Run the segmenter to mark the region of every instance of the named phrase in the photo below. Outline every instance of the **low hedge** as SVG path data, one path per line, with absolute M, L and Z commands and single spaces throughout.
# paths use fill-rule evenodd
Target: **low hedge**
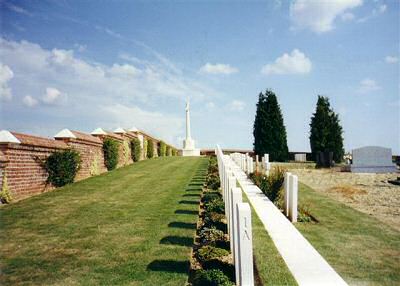
M 131 140 L 131 151 L 132 159 L 134 162 L 138 162 L 140 160 L 141 154 L 141 149 L 140 140 L 137 138 Z
M 105 164 L 107 168 L 107 170 L 112 170 L 116 168 L 118 163 L 119 157 L 119 142 L 113 139 L 109 138 L 105 138 L 103 142 L 103 148 Z
M 222 258 L 229 255 L 229 251 L 228 251 L 225 249 L 212 246 L 208 245 L 201 247 L 197 252 L 197 257 L 200 262 L 203 263 L 217 259 L 221 259 Z
M 218 229 L 214 226 L 210 227 L 205 226 L 200 230 L 199 234 L 200 242 L 205 245 L 211 244 L 212 245 L 216 245 L 217 242 L 225 240 L 225 237 L 224 232 Z
M 233 285 L 232 283 L 226 275 L 220 270 L 216 269 L 211 269 L 213 270 L 200 270 L 196 271 L 192 284 L 194 286 L 229 286 Z
M 225 220 L 225 216 L 226 215 L 213 212 L 209 213 L 206 213 L 204 219 L 204 226 L 210 228 L 214 227 L 219 230 L 224 231 L 222 232 L 227 233 L 227 224 L 223 221 Z
M 154 156 L 154 144 L 152 140 L 147 140 L 148 144 L 147 142 L 147 158 L 153 158 Z
M 44 167 L 48 174 L 47 182 L 51 184 L 56 187 L 60 187 L 70 183 L 73 183 L 76 175 L 80 167 L 81 162 L 80 153 L 72 149 L 67 150 L 59 151 L 54 152 L 48 157 L 44 163 Z
M 166 156 L 167 154 L 167 145 L 164 143 L 166 142 L 160 141 L 159 152 L 159 156 L 162 157 Z
M 221 197 L 217 197 L 205 203 L 205 210 L 210 213 L 213 212 L 221 214 L 224 214 L 225 212 L 225 204 Z
M 206 203 L 215 199 L 221 198 L 221 194 L 218 192 L 205 192 L 202 198 L 202 200 L 205 204 Z

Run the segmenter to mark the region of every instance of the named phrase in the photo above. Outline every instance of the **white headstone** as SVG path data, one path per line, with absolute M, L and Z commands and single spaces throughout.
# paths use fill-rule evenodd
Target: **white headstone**
M 289 218 L 291 222 L 297 222 L 298 210 L 298 177 L 295 175 L 291 175 L 289 178 Z
M 238 240 L 237 229 L 238 225 L 237 212 L 233 211 L 232 220 L 231 218 L 232 230 L 232 234 L 230 238 L 232 242 L 233 248 L 232 246 L 231 251 L 233 255 L 234 265 L 238 264 L 239 259 L 238 244 Z M 231 206 L 232 210 L 236 210 L 236 206 L 238 203 L 242 203 L 242 193 L 240 188 L 231 188 L 231 195 L 232 199 L 231 202 Z M 239 277 L 239 271 L 238 267 L 235 267 L 236 277 Z
M 252 232 L 251 211 L 250 205 L 247 203 L 238 203 L 236 207 L 238 223 L 238 227 L 237 231 L 238 237 L 238 263 L 234 266 L 238 268 L 239 275 L 236 278 L 237 284 L 243 286 L 250 286 L 254 285 L 253 264 Z
M 226 214 L 226 219 L 228 223 L 228 233 L 230 236 L 232 232 L 231 230 L 231 226 L 233 225 L 229 224 L 232 214 L 233 211 L 231 207 L 231 201 L 232 199 L 230 190 L 235 187 L 236 187 L 236 179 L 232 173 L 229 174 L 228 187 L 226 193 L 227 194 L 226 209 L 225 211 L 227 215 Z
M 256 155 L 255 159 L 256 157 L 255 162 L 255 167 L 256 169 L 255 170 L 257 174 L 259 171 L 259 167 L 258 169 L 259 165 L 258 167 L 259 163 L 258 165 L 259 161 L 258 155 Z
M 295 161 L 298 162 L 306 162 L 306 154 L 302 153 L 298 154 L 295 154 Z
M 289 214 L 289 194 L 290 196 L 289 189 L 289 179 L 291 175 L 291 173 L 289 172 L 285 172 L 284 179 L 284 213 L 288 218 Z
M 268 177 L 271 169 L 271 163 L 267 162 L 265 167 L 266 169 L 266 174 Z

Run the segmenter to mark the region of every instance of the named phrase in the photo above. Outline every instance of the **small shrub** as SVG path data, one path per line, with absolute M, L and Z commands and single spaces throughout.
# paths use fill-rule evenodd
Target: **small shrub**
M 210 174 L 212 175 L 208 175 L 207 180 L 207 188 L 214 190 L 218 190 L 220 187 L 220 179 L 218 175 L 216 175 Z
M 205 204 L 206 203 L 213 200 L 214 199 L 221 198 L 221 194 L 218 192 L 205 192 L 202 198 L 202 200 Z
M 216 269 L 211 269 L 213 270 L 199 270 L 195 273 L 193 281 L 193 286 L 229 286 L 233 285 L 230 281 L 228 277 L 220 270 Z
M 123 142 L 123 152 L 124 164 L 127 165 L 129 164 L 129 161 L 132 156 L 131 151 L 130 142 L 129 142 L 125 140 Z
M 205 204 L 205 208 L 206 212 L 213 212 L 221 214 L 224 214 L 225 212 L 225 205 L 223 200 L 221 199 L 223 198 L 216 198 L 206 203 Z
M 2 184 L 2 188 L 0 194 L 0 201 L 1 203 L 5 203 L 7 204 L 11 202 L 12 201 L 12 197 L 9 189 L 6 175 L 6 171 L 4 169 L 3 173 Z
M 219 259 L 225 256 L 229 255 L 229 251 L 226 250 L 221 248 L 214 247 L 214 246 L 207 245 L 202 247 L 198 250 L 197 255 L 198 260 L 202 263 L 216 259 Z
M 166 149 L 166 156 L 172 156 L 172 150 L 170 146 L 167 146 Z
M 208 167 L 208 173 L 211 174 L 218 174 L 218 165 L 216 164 L 212 164 L 210 160 L 210 163 Z
M 45 161 L 44 166 L 48 174 L 48 178 L 47 181 L 56 187 L 60 187 L 73 182 L 76 175 L 80 167 L 81 160 L 80 155 L 77 151 L 69 149 L 70 150 L 57 151 L 52 153 Z
M 152 140 L 147 140 L 148 144 L 147 145 L 147 158 L 153 158 L 154 156 L 154 144 Z
M 90 174 L 91 176 L 95 176 L 100 174 L 99 163 L 100 163 L 100 159 L 98 154 L 97 153 L 94 157 L 94 158 L 90 165 Z
M 163 157 L 166 156 L 167 152 L 166 154 L 167 147 L 165 143 L 166 142 L 160 141 L 159 154 L 159 156 Z
M 254 173 L 249 176 L 252 180 L 263 192 L 271 201 L 275 203 L 279 198 L 281 196 L 284 179 L 284 176 L 285 170 L 281 168 L 277 167 L 271 171 L 269 176 L 268 177 L 263 175 Z
M 131 140 L 131 151 L 132 159 L 134 162 L 138 162 L 140 159 L 141 155 L 141 151 L 140 140 L 137 138 Z
M 207 245 L 207 244 L 214 245 L 215 245 L 217 241 L 221 241 L 225 240 L 224 232 L 215 228 L 216 227 L 207 228 L 209 227 L 203 227 L 200 232 L 199 235 L 199 236 L 201 243 Z
M 148 156 L 147 157 L 148 144 L 148 140 L 144 140 L 143 147 L 143 154 L 145 160 Z
M 103 148 L 105 164 L 107 168 L 107 170 L 112 170 L 116 168 L 118 163 L 119 157 L 119 145 L 118 141 L 115 140 L 110 138 L 105 138 L 103 142 Z
M 177 156 L 177 150 L 173 148 L 172 151 L 172 156 Z
M 221 214 L 213 212 L 209 213 L 206 213 L 204 219 L 204 226 L 209 228 L 213 228 L 213 227 L 225 233 L 227 233 L 227 226 L 225 222 L 224 223 L 225 216 L 222 214 Z
M 310 221 L 319 222 L 311 215 L 310 208 L 308 205 L 304 204 L 299 206 L 298 217 L 298 221 L 301 222 L 312 222 Z

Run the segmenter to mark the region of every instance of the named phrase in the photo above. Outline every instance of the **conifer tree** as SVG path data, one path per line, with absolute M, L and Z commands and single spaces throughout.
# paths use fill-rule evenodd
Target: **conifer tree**
M 339 116 L 330 108 L 329 98 L 321 96 L 318 96 L 318 98 L 315 112 L 311 118 L 310 131 L 310 146 L 314 158 L 316 158 L 318 152 L 333 152 L 333 158 L 335 162 L 341 162 L 344 154 L 343 141 L 343 130 L 340 124 Z
M 267 153 L 270 157 L 271 161 L 284 161 L 288 159 L 288 151 L 286 131 L 284 124 L 282 113 L 275 94 L 271 90 L 267 90 L 264 94 L 260 93 L 259 97 L 253 131 L 254 139 L 254 149 L 255 153 L 261 156 Z

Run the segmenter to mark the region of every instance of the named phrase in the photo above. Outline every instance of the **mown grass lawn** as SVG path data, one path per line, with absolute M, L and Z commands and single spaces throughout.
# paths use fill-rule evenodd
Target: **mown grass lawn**
M 269 285 L 273 286 L 276 285 L 298 285 L 288 268 L 262 223 L 258 217 L 254 209 L 250 204 L 252 211 L 252 221 L 253 243 L 253 254 L 259 277 L 261 284 L 266 286 Z M 245 193 L 243 193 L 243 202 L 249 202 Z
M 144 161 L 37 196 L 0 208 L 0 285 L 7 285 L 184 285 L 187 278 L 189 258 L 198 217 L 198 203 L 201 189 L 200 185 L 205 178 L 207 158 L 166 157 Z
M 299 193 L 299 203 L 308 205 L 311 212 L 319 221 L 319 223 L 297 223 L 296 226 L 300 231 L 331 265 L 350 285 L 400 285 L 400 233 L 387 225 L 366 214 L 360 212 L 343 204 L 316 192 L 312 189 L 304 184 L 300 184 Z

